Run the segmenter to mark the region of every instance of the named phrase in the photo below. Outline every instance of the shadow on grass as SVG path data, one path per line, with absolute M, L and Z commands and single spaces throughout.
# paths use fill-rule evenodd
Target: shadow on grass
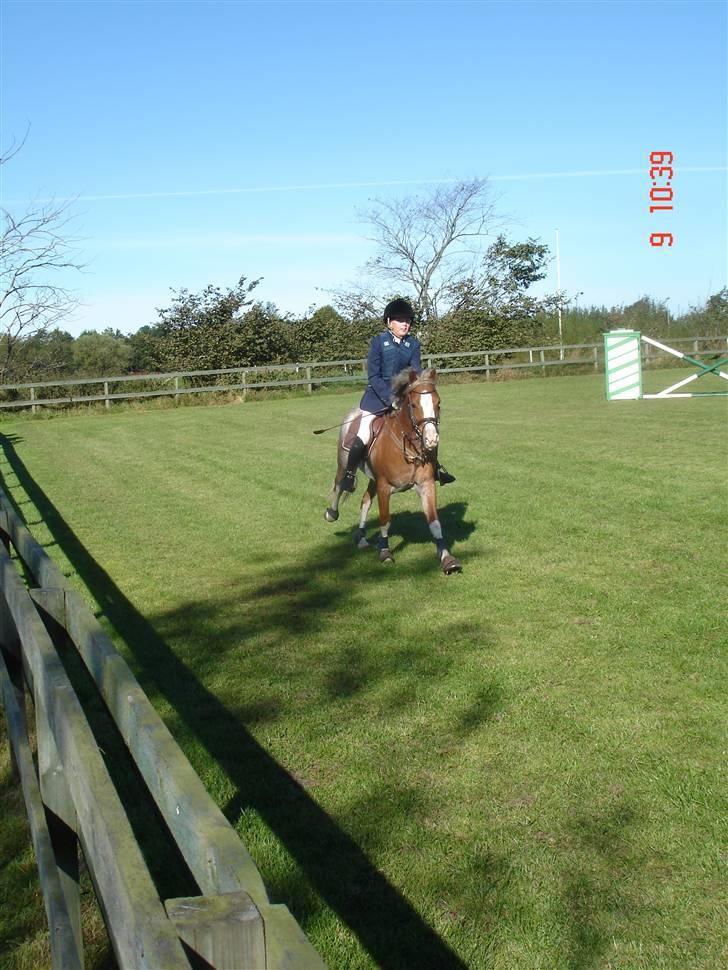
M 8 437 L 0 436 L 7 462 L 74 570 L 95 598 L 106 617 L 134 655 L 144 681 L 153 683 L 161 696 L 172 705 L 186 728 L 220 764 L 239 791 L 224 809 L 234 822 L 247 807 L 258 813 L 296 861 L 309 884 L 348 927 L 379 966 L 387 968 L 458 968 L 466 966 L 372 863 L 358 843 L 319 806 L 299 782 L 270 755 L 240 721 L 220 700 L 196 677 L 155 628 L 135 608 L 86 549 L 47 496 L 29 474 Z M 317 612 L 345 609 L 357 583 L 344 581 L 357 560 L 349 543 L 329 544 L 257 591 L 256 625 L 280 638 L 315 627 Z M 353 664 L 332 672 L 328 690 L 339 697 L 356 692 L 358 679 L 367 675 Z M 306 907 L 293 884 L 279 886 L 284 901 L 298 918 L 306 917 Z M 275 705 L 264 701 L 246 712 L 263 719 L 275 716 Z M 174 619 L 194 625 L 196 613 L 193 605 Z M 211 644 L 210 662 L 214 665 L 215 648 L 224 649 L 223 643 Z M 404 791 L 399 796 L 406 810 L 409 795 Z M 317 576 L 329 577 L 327 582 L 318 582 Z
M 641 902 L 624 893 L 622 889 L 625 874 L 637 866 L 629 833 L 637 821 L 634 812 L 621 798 L 616 798 L 613 804 L 595 807 L 592 813 L 582 812 L 571 819 L 571 836 L 578 851 L 591 861 L 589 865 L 574 866 L 566 879 L 564 899 L 565 913 L 571 933 L 570 948 L 565 966 L 572 970 L 584 970 L 603 965 L 605 953 L 611 942 L 609 921 L 613 918 L 638 922 L 636 918 Z
M 390 545 L 393 552 L 401 551 L 409 545 L 428 545 L 432 548 L 433 561 L 436 561 L 436 550 L 425 518 L 421 510 L 414 511 L 409 509 L 397 511 L 396 496 L 392 500 L 391 512 Z M 475 530 L 475 523 L 466 520 L 467 502 L 452 502 L 437 509 L 445 540 L 452 553 L 456 544 L 466 542 Z M 379 532 L 377 508 L 375 499 L 368 518 L 366 530 L 369 541 L 374 542 Z M 338 528 L 334 534 L 342 540 L 352 535 L 357 523 L 347 528 Z M 358 516 L 359 503 L 354 496 Z

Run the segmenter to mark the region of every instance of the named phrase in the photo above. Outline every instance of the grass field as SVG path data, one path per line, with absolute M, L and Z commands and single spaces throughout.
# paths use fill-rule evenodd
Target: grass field
M 2 421 L 1 480 L 35 534 L 91 601 L 205 783 L 248 845 L 274 900 L 286 903 L 331 968 L 486 968 L 490 970 L 716 968 L 728 960 L 726 886 L 726 526 L 728 507 L 728 398 L 606 403 L 601 375 L 443 387 L 442 459 L 458 480 L 438 493 L 444 530 L 465 572 L 444 578 L 414 495 L 395 497 L 391 534 L 396 566 L 384 567 L 350 541 L 359 501 L 344 505 L 339 523 L 327 526 L 322 517 L 334 469 L 335 433 L 314 438 L 310 429 L 333 424 L 351 403 L 349 396 L 277 400 L 233 406 Z M 7 760 L 0 763 L 0 804 L 7 813 L 0 842 L 0 904 L 15 903 L 0 931 L 0 963 L 9 969 L 42 965 L 42 923 Z M 673 375 L 646 375 L 663 388 Z

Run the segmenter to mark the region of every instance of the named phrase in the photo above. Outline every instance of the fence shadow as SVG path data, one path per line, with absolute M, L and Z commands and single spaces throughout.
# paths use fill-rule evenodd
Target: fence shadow
M 466 967 L 460 958 L 422 918 L 418 912 L 372 863 L 358 843 L 319 806 L 302 784 L 265 749 L 230 710 L 185 665 L 154 626 L 134 606 L 84 546 L 58 510 L 28 472 L 9 437 L 0 435 L 0 441 L 7 463 L 63 553 L 135 658 L 143 685 L 150 684 L 173 706 L 180 720 L 225 771 L 238 792 L 223 808 L 234 823 L 246 807 L 256 811 L 293 857 L 313 889 L 350 929 L 378 966 L 400 970 L 417 967 L 438 970 Z M 315 623 L 316 612 L 344 608 L 352 583 L 320 586 L 313 580 L 319 571 L 345 573 L 355 559 L 349 543 L 326 544 L 288 574 L 276 575 L 275 585 L 292 590 L 275 611 L 258 610 L 258 621 L 280 631 L 301 629 L 301 624 Z M 281 884 L 282 900 L 305 926 L 306 908 L 296 896 L 299 887 Z M 194 621 L 195 604 L 188 605 L 185 618 Z M 332 685 L 336 692 L 350 689 L 350 685 Z M 472 531 L 472 526 L 462 525 L 462 535 Z M 258 592 L 265 602 L 267 591 L 262 587 Z M 461 521 L 465 506 L 454 513 Z

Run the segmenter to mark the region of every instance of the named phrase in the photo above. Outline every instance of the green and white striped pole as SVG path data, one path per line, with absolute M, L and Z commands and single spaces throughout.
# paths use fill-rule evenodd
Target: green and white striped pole
M 604 333 L 605 365 L 606 393 L 608 400 L 633 400 L 642 398 L 642 383 L 640 350 L 641 342 L 641 332 L 625 329 L 620 329 Z

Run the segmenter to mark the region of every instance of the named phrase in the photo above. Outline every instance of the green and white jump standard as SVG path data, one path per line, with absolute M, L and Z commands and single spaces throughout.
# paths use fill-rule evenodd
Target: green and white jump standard
M 604 333 L 606 391 L 608 400 L 618 400 L 639 399 L 642 395 L 640 332 L 623 329 Z
M 679 398 L 728 395 L 728 388 L 724 391 L 711 391 L 683 393 L 674 393 L 681 388 L 711 372 L 728 382 L 728 373 L 720 369 L 728 363 L 728 356 L 709 365 L 636 331 L 623 329 L 604 332 L 606 394 L 608 400 Z M 641 346 L 643 342 L 655 347 L 696 367 L 700 370 L 655 394 L 644 394 L 642 388 L 642 369 Z

